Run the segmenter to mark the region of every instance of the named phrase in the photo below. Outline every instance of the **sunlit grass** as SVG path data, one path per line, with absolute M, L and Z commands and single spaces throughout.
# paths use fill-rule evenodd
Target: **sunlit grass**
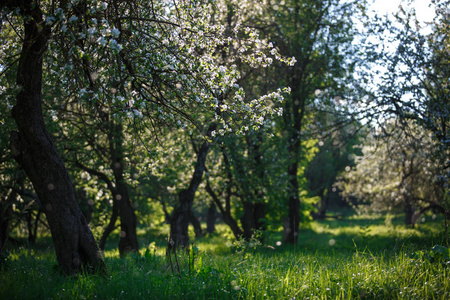
M 313 222 L 309 229 L 302 229 L 298 246 L 280 245 L 281 232 L 268 234 L 263 245 L 234 247 L 229 230 L 222 223 L 217 226 L 218 233 L 192 241 L 199 251 L 196 255 L 193 269 L 189 267 L 189 260 L 185 252 L 180 252 L 171 264 L 165 252 L 166 239 L 164 235 L 150 235 L 143 231 L 140 237 L 141 246 L 140 255 L 134 254 L 121 259 L 117 250 L 117 236 L 111 236 L 104 254 L 108 269 L 108 276 L 86 275 L 71 277 L 60 276 L 51 246 L 32 250 L 12 250 L 9 259 L 3 264 L 0 276 L 0 299 L 7 299 L 226 299 L 437 299 L 446 299 L 450 297 L 449 271 L 445 261 L 433 261 L 423 256 L 412 256 L 417 250 L 431 251 L 433 245 L 444 242 L 443 229 L 438 220 L 418 224 L 415 229 L 405 228 L 401 223 L 401 218 L 393 217 L 389 220 L 382 216 L 366 218 L 359 217 Z

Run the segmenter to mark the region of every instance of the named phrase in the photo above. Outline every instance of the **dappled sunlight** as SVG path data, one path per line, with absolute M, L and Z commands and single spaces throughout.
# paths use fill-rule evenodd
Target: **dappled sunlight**
M 430 247 L 440 239 L 439 232 L 428 229 L 440 226 L 430 218 L 430 224 L 421 224 L 415 229 L 407 229 L 398 223 L 395 217 L 390 220 L 395 224 L 386 225 L 382 217 L 346 218 L 338 220 L 312 221 L 310 229 L 299 232 L 299 245 L 295 247 L 281 242 L 281 232 L 271 232 L 262 244 L 247 245 L 223 237 L 229 232 L 225 224 L 216 224 L 217 232 L 192 240 L 190 249 L 194 249 L 192 257 L 185 251 L 178 251 L 170 260 L 166 253 L 167 238 L 155 231 L 151 234 L 143 232 L 139 237 L 141 246 L 139 254 L 133 253 L 121 259 L 117 247 L 111 246 L 103 254 L 108 267 L 108 278 L 95 275 L 78 276 L 75 280 L 66 281 L 52 266 L 56 266 L 56 256 L 43 245 L 41 250 L 23 250 L 12 251 L 3 271 L 8 275 L 0 284 L 0 288 L 7 287 L 14 294 L 29 295 L 26 289 L 15 288 L 10 279 L 22 276 L 20 282 L 32 289 L 32 282 L 46 278 L 50 280 L 46 290 L 33 290 L 34 295 L 68 297 L 72 295 L 108 298 L 122 297 L 127 298 L 173 298 L 177 297 L 202 298 L 212 294 L 215 299 L 246 298 L 262 298 L 280 299 L 291 298 L 304 299 L 317 297 L 346 299 L 374 297 L 389 298 L 431 298 L 450 294 L 450 282 L 444 270 L 447 247 Z M 398 248 L 389 252 L 386 245 L 398 239 Z M 119 234 L 118 230 L 110 237 L 112 246 L 116 244 Z
M 0 299 L 450 299 L 450 239 L 449 235 L 450 203 L 448 161 L 450 119 L 449 82 L 449 0 L 426 0 L 429 9 L 415 12 L 414 0 L 385 1 L 384 6 L 376 8 L 382 1 L 301 0 L 131 1 L 26 1 L 2 1 L 0 5 L 0 154 Z M 422 12 L 433 11 L 434 18 L 424 25 Z M 382 17 L 386 8 L 397 14 Z

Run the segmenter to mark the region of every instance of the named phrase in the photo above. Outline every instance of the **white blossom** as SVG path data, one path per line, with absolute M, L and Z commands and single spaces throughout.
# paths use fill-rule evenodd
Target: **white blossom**
M 74 15 L 68 20 L 70 22 L 68 23 L 75 22 L 78 20 L 78 17 Z
M 114 38 L 118 38 L 120 34 L 120 32 L 117 28 L 113 28 L 111 31 L 111 34 Z
M 56 19 L 52 16 L 46 18 L 46 23 L 47 25 L 52 24 L 55 20 Z
M 296 57 L 292 57 L 291 61 L 289 62 L 289 66 L 294 66 L 297 61 L 295 58 Z

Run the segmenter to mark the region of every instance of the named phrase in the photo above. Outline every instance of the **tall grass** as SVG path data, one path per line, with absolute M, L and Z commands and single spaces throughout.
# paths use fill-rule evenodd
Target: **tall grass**
M 193 267 L 189 267 L 190 257 L 183 252 L 177 253 L 180 272 L 174 271 L 163 247 L 164 240 L 152 241 L 152 237 L 145 237 L 146 245 L 141 251 L 141 255 L 132 255 L 120 260 L 115 250 L 105 251 L 105 258 L 109 271 L 107 276 L 83 275 L 72 277 L 59 276 L 53 251 L 14 250 L 6 261 L 2 264 L 0 276 L 0 299 L 220 299 L 450 299 L 450 287 L 448 257 L 432 249 L 433 245 L 445 242 L 439 221 L 421 224 L 415 229 L 406 229 L 395 220 L 387 222 L 385 218 L 371 218 L 356 217 L 343 220 L 316 222 L 302 232 L 298 246 L 279 245 L 280 233 L 274 233 L 267 237 L 264 244 L 242 242 L 235 246 L 216 235 L 194 241 L 199 250 L 196 254 Z M 224 234 L 225 228 L 219 226 L 219 231 Z

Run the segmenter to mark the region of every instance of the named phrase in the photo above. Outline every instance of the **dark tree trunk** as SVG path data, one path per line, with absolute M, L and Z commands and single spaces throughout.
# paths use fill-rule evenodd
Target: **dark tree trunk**
M 170 239 L 168 246 L 168 251 L 180 248 L 188 248 L 189 242 L 188 228 L 194 196 L 201 182 L 205 168 L 207 154 L 211 144 L 205 140 L 198 151 L 197 156 L 197 161 L 193 175 L 188 188 L 181 191 L 178 196 L 179 200 L 178 207 L 174 210 L 171 218 Z M 207 137 L 210 137 L 212 131 L 216 128 L 216 124 L 211 124 L 208 129 Z
M 207 213 L 206 224 L 207 222 L 207 233 L 211 234 L 216 231 L 215 230 L 216 214 L 216 209 L 214 203 L 215 202 L 211 202 L 208 208 Z
M 187 248 L 189 245 L 189 240 L 188 229 L 189 221 L 194 195 L 187 190 L 183 190 L 178 194 L 179 198 L 179 202 L 178 206 L 174 211 L 171 218 L 170 231 L 170 240 L 168 246 L 168 250 L 174 250 L 180 248 Z
M 160 201 L 165 217 L 165 221 L 163 221 L 167 224 L 170 224 L 171 216 L 167 209 L 167 206 L 165 201 L 161 196 Z
M 37 229 L 35 232 L 33 225 L 37 225 L 37 220 L 33 220 L 32 211 L 28 211 L 27 213 L 26 220 L 27 218 L 28 237 L 28 242 L 30 245 L 34 245 L 36 241 L 37 236 L 36 238 Z M 39 217 L 39 213 L 38 215 L 35 217 Z M 33 222 L 34 221 L 36 222 Z
M 292 244 L 296 244 L 298 240 L 298 236 L 300 220 L 300 206 L 299 191 L 298 193 L 299 186 L 297 177 L 298 167 L 298 163 L 294 163 L 289 166 L 288 171 L 288 175 L 290 179 L 288 183 L 289 198 L 288 214 L 288 221 L 286 225 L 289 226 L 284 228 L 285 233 L 284 234 L 285 238 L 284 241 Z
M 189 220 L 193 227 L 194 227 L 195 237 L 198 238 L 202 237 L 203 233 L 203 231 L 201 227 L 201 225 L 199 221 L 191 209 L 190 217 Z
M 265 208 L 264 197 L 262 187 L 264 184 L 264 167 L 262 159 L 262 154 L 260 151 L 260 147 L 262 143 L 262 135 L 259 131 L 252 139 L 252 135 L 247 139 L 247 143 L 249 151 L 249 157 L 251 158 L 253 166 L 252 168 L 256 178 L 252 179 L 253 190 L 249 191 L 253 194 L 244 197 L 252 199 L 252 201 L 246 201 L 242 198 L 244 213 L 241 219 L 242 228 L 244 232 L 243 237 L 248 240 L 254 235 L 255 231 L 265 231 Z
M 57 152 L 49 133 L 46 128 L 42 114 L 41 97 L 43 56 L 46 50 L 51 34 L 50 28 L 46 26 L 38 3 L 34 1 L 19 1 L 22 5 L 20 12 L 25 17 L 23 46 L 19 62 L 17 74 L 17 83 L 20 88 L 17 98 L 17 102 L 13 109 L 13 115 L 19 131 L 12 131 L 11 136 L 11 151 L 17 161 L 28 175 L 41 202 L 49 224 L 59 266 L 67 274 L 76 273 L 92 267 L 104 270 L 105 265 L 91 231 L 78 206 L 70 179 L 64 164 Z
M 130 252 L 135 252 L 139 251 L 138 241 L 136 232 L 137 220 L 129 195 L 128 190 L 123 174 L 123 169 L 122 160 L 116 157 L 113 167 L 116 185 L 116 192 L 114 200 L 118 203 L 121 229 L 120 233 L 119 252 L 121 256 L 128 254 Z
M 209 183 L 210 182 L 207 182 L 206 187 L 206 189 L 208 193 L 211 197 L 218 208 L 222 216 L 224 223 L 228 225 L 232 231 L 234 236 L 238 240 L 242 237 L 243 233 L 238 224 L 236 220 L 232 217 L 231 212 L 230 197 L 230 193 L 228 190 L 228 195 L 226 196 L 225 203 L 225 209 L 223 206 L 215 192 L 212 189 Z
M 113 200 L 112 214 L 110 220 L 103 233 L 99 243 L 99 248 L 103 251 L 104 251 L 106 244 L 107 239 L 110 234 L 116 227 L 116 223 L 119 215 L 119 211 L 118 204 L 116 200 Z M 113 197 L 114 199 L 114 195 L 113 193 Z
M 137 220 L 136 215 L 128 192 L 128 188 L 123 175 L 124 167 L 123 132 L 123 128 L 121 124 L 115 124 L 111 121 L 108 135 L 109 139 L 111 158 L 112 163 L 111 167 L 113 171 L 115 182 L 115 192 L 113 192 L 114 197 L 113 202 L 117 200 L 121 227 L 119 245 L 119 252 L 121 256 L 125 255 L 130 252 L 135 252 L 139 251 L 138 241 L 136 232 Z
M 94 169 L 88 167 L 84 165 L 77 160 L 76 165 L 91 174 L 96 176 L 107 184 L 113 198 L 113 203 L 112 214 L 109 222 L 104 231 L 99 244 L 100 249 L 105 250 L 106 241 L 111 232 L 116 228 L 116 222 L 119 217 L 121 229 L 119 244 L 119 252 L 121 256 L 125 255 L 130 252 L 137 252 L 139 249 L 136 231 L 137 219 L 129 196 L 128 189 L 123 173 L 122 130 L 121 126 L 117 125 L 110 131 L 115 133 L 109 135 L 110 149 L 112 163 L 111 167 L 114 175 L 114 184 L 106 174 Z
M 319 210 L 318 211 L 314 216 L 315 219 L 325 219 L 326 217 L 326 212 L 328 207 L 329 199 L 330 196 L 328 192 L 327 191 L 326 195 L 322 195 L 320 202 Z M 330 190 L 329 188 L 328 191 Z
M 261 202 L 258 202 L 254 204 L 254 216 L 256 225 L 256 229 L 261 231 L 265 231 L 266 229 L 266 225 L 265 214 L 266 204 Z
M 407 201 L 405 204 L 405 225 L 407 226 L 414 227 L 413 217 L 415 212 L 415 211 L 412 205 Z
M 302 73 L 298 74 L 293 69 L 292 80 L 292 100 L 285 102 L 285 112 L 284 117 L 288 140 L 289 163 L 287 172 L 288 174 L 288 184 L 287 188 L 288 192 L 288 221 L 287 225 L 284 229 L 285 242 L 292 244 L 296 244 L 298 240 L 298 236 L 300 221 L 300 204 L 298 175 L 298 169 L 301 153 L 301 127 L 305 109 L 305 100 L 300 85 Z
M 39 208 L 36 215 L 34 225 L 33 232 L 34 230 L 33 235 L 35 239 L 36 242 L 37 236 L 38 226 L 40 221 L 41 221 L 40 219 L 42 211 L 40 208 Z
M 243 230 L 243 237 L 248 240 L 250 239 L 256 230 L 263 231 L 265 230 L 264 217 L 265 219 L 265 204 L 261 203 L 243 202 L 243 206 L 244 210 L 243 216 L 241 218 L 241 222 Z
M 0 254 L 1 254 L 4 248 L 6 242 L 8 238 L 9 230 L 9 225 L 12 215 L 12 204 L 14 201 L 16 197 L 16 193 L 12 188 L 11 191 L 7 197 L 3 199 L 0 200 Z
M 76 189 L 76 195 L 79 202 L 80 204 L 81 202 L 80 208 L 88 223 L 88 224 L 91 222 L 94 210 L 94 203 L 92 199 L 88 199 L 86 195 L 86 191 L 83 189 Z
M 253 203 L 251 202 L 243 202 L 243 214 L 240 220 L 241 222 L 242 227 L 243 231 L 243 238 L 247 240 L 251 238 L 253 230 L 252 229 L 256 227 L 255 221 L 253 215 Z
M 27 219 L 28 237 L 28 241 L 29 245 L 35 245 L 37 238 L 38 225 L 40 220 L 41 210 L 39 208 L 34 219 L 33 220 L 33 216 L 32 211 L 28 211 L 27 214 Z
M 231 214 L 231 184 L 233 176 L 232 175 L 230 163 L 229 159 L 224 147 L 222 147 L 222 153 L 224 161 L 226 168 L 226 172 L 228 179 L 226 184 L 225 193 L 225 206 L 223 205 L 218 196 L 214 191 L 211 186 L 207 179 L 206 186 L 206 190 L 213 200 L 213 201 L 219 210 L 222 216 L 224 223 L 228 225 L 232 231 L 234 236 L 238 240 L 242 238 L 243 232 L 239 226 L 237 221 Z

